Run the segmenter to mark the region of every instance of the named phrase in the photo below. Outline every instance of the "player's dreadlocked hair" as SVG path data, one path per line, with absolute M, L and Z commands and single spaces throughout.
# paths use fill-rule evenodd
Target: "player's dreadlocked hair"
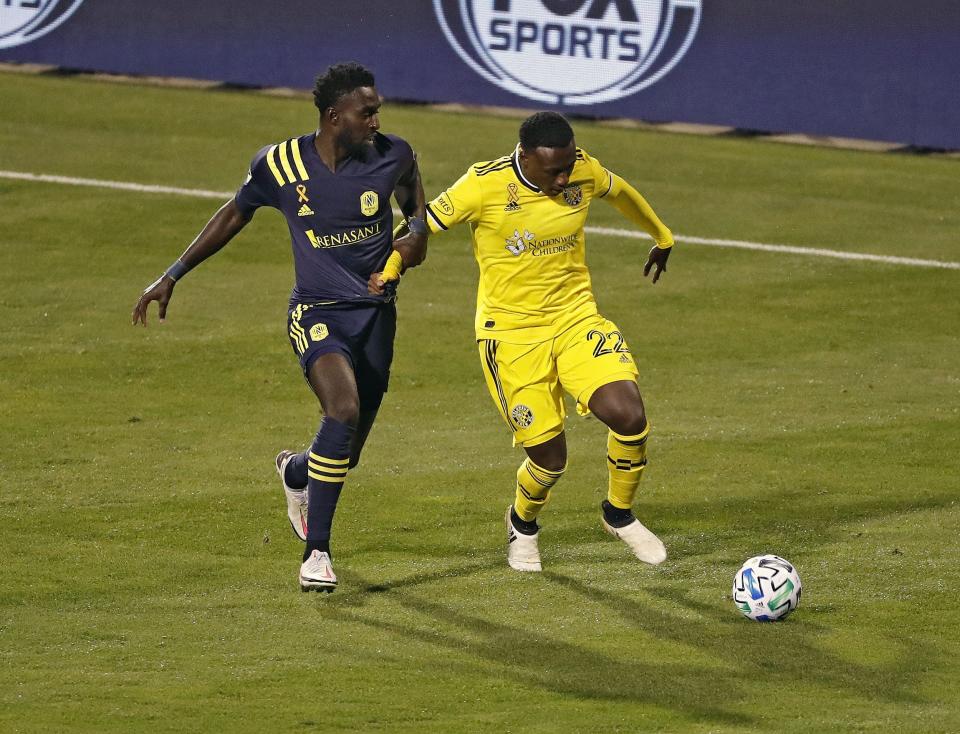
M 519 137 L 521 145 L 524 150 L 531 151 L 538 147 L 561 148 L 566 147 L 573 140 L 574 134 L 572 128 L 564 116 L 558 113 L 549 111 L 542 111 L 534 114 L 527 118 L 520 126 Z
M 360 87 L 372 87 L 375 83 L 373 74 L 360 64 L 353 62 L 331 65 L 325 72 L 316 78 L 313 94 L 315 105 L 322 115 L 327 108 L 335 106 L 340 97 Z

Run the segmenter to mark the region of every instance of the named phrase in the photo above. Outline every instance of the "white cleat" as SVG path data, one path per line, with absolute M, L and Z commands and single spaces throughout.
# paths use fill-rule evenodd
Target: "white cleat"
M 539 531 L 531 536 L 517 531 L 511 520 L 512 506 L 508 506 L 505 518 L 507 532 L 508 552 L 508 565 L 515 570 L 525 572 L 540 572 L 542 568 L 538 545 Z
M 666 548 L 660 539 L 637 520 L 621 528 L 612 527 L 602 516 L 603 527 L 609 534 L 623 541 L 632 551 L 639 560 L 652 565 L 657 565 L 663 562 L 667 557 Z
M 317 591 L 329 593 L 333 592 L 337 586 L 337 579 L 333 570 L 329 554 L 315 549 L 308 558 L 301 566 L 299 573 L 299 581 L 302 592 Z
M 285 470 L 289 462 L 296 454 L 292 451 L 284 450 L 278 454 L 275 461 L 277 471 L 281 478 L 286 499 L 288 519 L 294 532 L 301 541 L 306 541 L 307 533 L 308 499 L 308 492 L 306 488 L 299 490 L 290 488 L 285 482 Z

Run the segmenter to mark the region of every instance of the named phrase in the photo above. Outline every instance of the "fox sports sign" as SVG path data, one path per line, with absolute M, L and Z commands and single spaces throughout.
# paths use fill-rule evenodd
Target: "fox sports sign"
M 28 43 L 52 31 L 69 18 L 84 0 L 0 0 L 0 48 L 7 48 Z
M 606 102 L 630 95 L 659 81 L 683 58 L 695 37 L 701 16 L 701 0 L 433 0 L 435 13 L 450 45 L 476 73 L 499 87 L 529 99 L 560 105 L 579 105 Z

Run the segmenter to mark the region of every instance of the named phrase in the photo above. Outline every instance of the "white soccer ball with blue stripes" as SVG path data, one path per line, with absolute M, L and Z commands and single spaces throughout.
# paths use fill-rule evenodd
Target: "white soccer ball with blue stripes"
M 794 566 L 784 559 L 776 555 L 766 554 L 750 558 L 743 564 L 734 577 L 732 592 L 734 602 L 743 615 L 755 621 L 774 621 L 783 619 L 799 605 L 802 589 L 801 580 Z

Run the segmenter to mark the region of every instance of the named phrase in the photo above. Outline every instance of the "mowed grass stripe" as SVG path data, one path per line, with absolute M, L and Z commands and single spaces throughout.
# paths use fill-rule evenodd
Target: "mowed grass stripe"
M 960 270 L 960 262 L 943 261 L 852 252 L 832 249 L 805 247 L 675 234 L 676 240 L 691 244 L 786 254 L 919 267 Z M 148 193 L 167 194 L 219 200 L 233 196 L 234 192 L 199 189 L 55 175 L 13 171 L 0 171 L 0 178 L 67 185 L 84 186 Z M 620 228 L 586 226 L 586 232 L 597 235 L 639 239 L 651 239 L 646 233 Z

